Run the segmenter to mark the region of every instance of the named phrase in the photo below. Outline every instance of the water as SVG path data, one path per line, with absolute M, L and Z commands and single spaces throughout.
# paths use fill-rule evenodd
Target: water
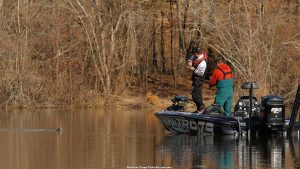
M 119 109 L 97 110 L 85 109 L 65 110 L 13 111 L 2 111 L 0 114 L 0 136 L 1 140 L 0 149 L 0 169 L 77 169 L 142 168 L 260 168 L 300 168 L 300 145 L 299 137 L 294 137 L 290 140 L 283 137 L 263 138 L 257 138 L 250 141 L 246 138 L 206 136 L 201 137 L 184 135 L 173 135 L 165 131 L 160 123 L 151 112 L 144 110 L 117 108 Z M 63 127 L 63 132 L 60 133 L 55 130 L 59 127 Z

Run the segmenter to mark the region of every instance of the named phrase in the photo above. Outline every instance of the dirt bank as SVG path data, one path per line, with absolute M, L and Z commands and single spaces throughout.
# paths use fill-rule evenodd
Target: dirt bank
M 156 110 L 165 108 L 172 104 L 171 99 L 175 96 L 186 96 L 191 99 L 191 91 L 192 81 L 184 79 L 180 79 L 180 78 L 176 80 L 176 86 L 175 88 L 173 80 L 170 76 L 154 75 L 156 76 L 151 75 L 153 76 L 149 76 L 149 79 L 146 92 L 141 92 L 136 89 L 136 90 L 127 94 L 118 101 L 118 106 L 139 107 L 144 107 Z M 214 101 L 215 88 L 209 88 L 207 83 L 205 83 L 202 89 L 203 93 L 203 97 L 205 105 L 211 105 Z M 189 110 L 195 110 L 195 105 L 193 104 L 188 104 Z

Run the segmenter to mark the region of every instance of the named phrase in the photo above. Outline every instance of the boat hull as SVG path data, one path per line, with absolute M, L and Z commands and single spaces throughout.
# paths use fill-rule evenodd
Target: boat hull
M 166 129 L 171 132 L 181 133 L 194 134 L 200 134 L 198 133 L 207 134 L 212 134 L 216 133 L 228 135 L 232 135 L 240 133 L 246 132 L 246 128 L 241 128 L 241 122 L 235 118 L 212 114 L 199 114 L 187 112 L 183 112 L 169 111 L 166 110 L 155 113 L 156 116 L 161 122 Z

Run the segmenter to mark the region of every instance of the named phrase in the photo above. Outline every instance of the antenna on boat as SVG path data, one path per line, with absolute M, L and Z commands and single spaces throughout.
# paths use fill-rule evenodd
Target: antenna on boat
M 289 124 L 287 131 L 287 134 L 290 136 L 293 131 L 294 125 L 295 127 L 295 122 L 299 111 L 300 101 L 300 84 L 298 84 L 298 88 L 297 90 L 295 99 L 293 105 L 291 116 Z M 300 118 L 299 116 L 299 120 L 300 122 Z

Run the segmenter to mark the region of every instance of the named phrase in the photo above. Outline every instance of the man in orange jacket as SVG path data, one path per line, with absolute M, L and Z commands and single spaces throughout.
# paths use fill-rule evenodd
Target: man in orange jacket
M 226 64 L 223 58 L 218 58 L 217 62 L 217 66 L 212 75 L 210 81 L 209 86 L 211 87 L 216 86 L 217 90 L 215 98 L 215 104 L 217 104 L 223 107 L 224 109 L 225 115 L 229 117 L 232 116 L 231 107 L 232 109 L 233 94 L 234 82 L 233 78 L 233 74 L 230 67 Z

